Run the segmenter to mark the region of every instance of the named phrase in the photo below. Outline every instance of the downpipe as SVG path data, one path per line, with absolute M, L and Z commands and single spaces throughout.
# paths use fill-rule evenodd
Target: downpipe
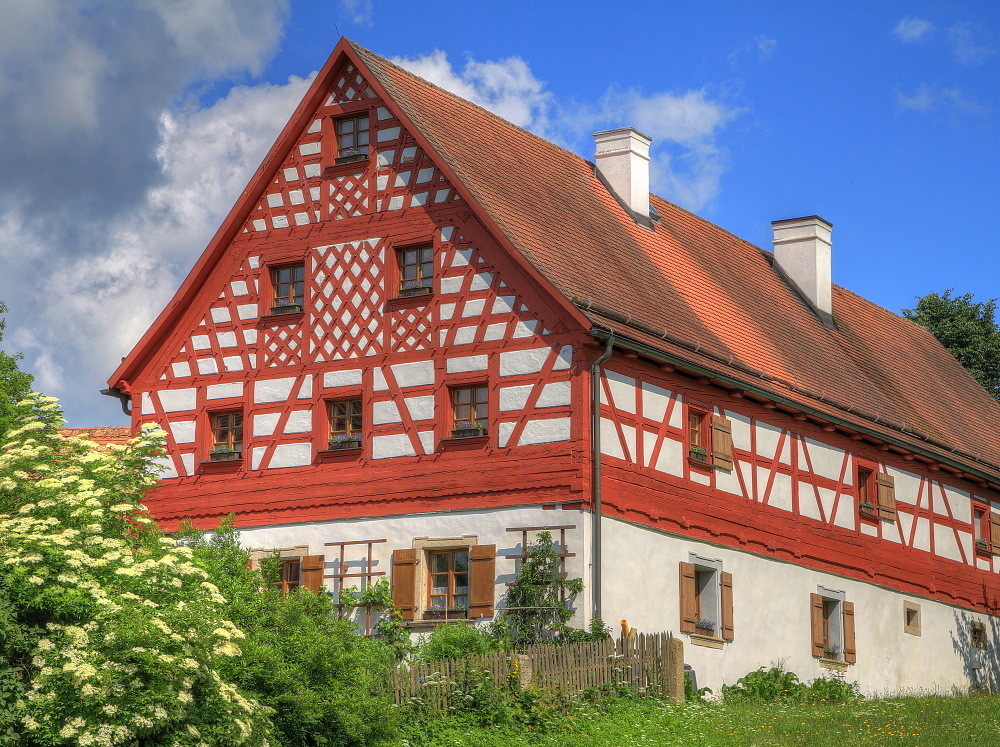
M 601 366 L 613 353 L 614 331 L 607 331 L 605 351 L 591 365 L 591 409 L 592 421 L 591 425 L 592 461 L 592 501 L 593 509 L 592 550 L 593 576 L 592 587 L 593 599 L 592 610 L 594 619 L 602 619 L 602 548 L 601 544 L 602 514 L 601 470 L 601 424 L 600 410 L 601 388 Z

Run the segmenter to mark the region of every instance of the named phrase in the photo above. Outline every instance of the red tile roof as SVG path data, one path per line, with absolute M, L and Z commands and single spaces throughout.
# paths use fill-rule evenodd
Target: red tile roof
M 845 289 L 834 286 L 833 307 L 838 330 L 825 327 L 773 269 L 771 254 L 660 198 L 651 198 L 661 220 L 652 232 L 635 224 L 597 179 L 591 163 L 417 77 L 351 42 L 352 49 L 477 204 L 523 257 L 566 298 L 604 307 L 691 344 L 675 344 L 590 311 L 593 323 L 766 390 L 816 411 L 939 453 L 958 451 L 959 462 L 977 465 L 991 476 L 1000 475 L 1000 407 L 927 331 Z M 749 376 L 746 368 L 768 377 Z
M 132 437 L 131 427 L 93 427 L 91 428 L 63 428 L 59 429 L 60 434 L 67 438 L 70 437 L 83 435 L 100 445 L 125 445 Z

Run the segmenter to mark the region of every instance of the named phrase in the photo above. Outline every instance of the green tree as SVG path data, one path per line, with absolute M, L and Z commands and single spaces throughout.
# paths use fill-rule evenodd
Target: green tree
M 224 613 L 247 637 L 240 642 L 243 657 L 222 663 L 220 673 L 273 712 L 271 718 L 276 730 L 270 743 L 290 747 L 355 747 L 390 743 L 398 736 L 394 712 L 388 694 L 388 682 L 395 660 L 393 648 L 387 643 L 357 635 L 353 623 L 338 619 L 332 595 L 300 588 L 284 595 L 268 582 L 278 577 L 277 560 L 262 562 L 262 571 L 250 568 L 248 551 L 242 547 L 231 516 L 213 531 L 205 532 L 186 527 L 173 536 L 192 549 L 194 563 L 216 580 L 225 599 Z
M 583 590 L 583 582 L 580 578 L 569 579 L 562 576 L 560 559 L 550 532 L 541 531 L 533 544 L 526 548 L 526 557 L 515 578 L 504 597 L 504 606 L 494 627 L 498 635 L 506 637 L 514 647 L 529 645 L 559 637 L 564 638 L 572 632 L 566 625 L 574 613 L 572 606 L 575 596 Z
M 997 298 L 984 302 L 975 302 L 972 294 L 953 296 L 951 288 L 942 294 L 932 293 L 917 298 L 916 308 L 902 310 L 903 316 L 927 329 L 994 398 L 1000 400 L 1000 329 L 995 320 Z
M 33 379 L 31 375 L 21 371 L 18 366 L 18 361 L 24 357 L 20 354 L 10 355 L 0 350 L 0 437 L 19 424 L 20 418 L 26 414 L 24 406 L 18 407 L 17 403 L 24 401 L 31 389 Z M 0 318 L 0 342 L 2 342 L 6 323 L 6 319 Z M 9 310 L 4 303 L 0 301 L 0 314 L 5 314 Z
M 241 659 L 244 635 L 223 613 L 226 603 L 206 571 L 192 563 L 192 551 L 162 536 L 140 501 L 156 481 L 151 460 L 162 452 L 163 432 L 149 428 L 126 446 L 103 448 L 81 437 L 65 438 L 57 431 L 64 421 L 55 398 L 32 395 L 15 405 L 28 411 L 21 425 L 0 438 L 0 737 L 17 739 L 27 747 L 58 745 L 155 745 L 264 747 L 272 730 L 267 710 L 227 678 L 233 661 Z

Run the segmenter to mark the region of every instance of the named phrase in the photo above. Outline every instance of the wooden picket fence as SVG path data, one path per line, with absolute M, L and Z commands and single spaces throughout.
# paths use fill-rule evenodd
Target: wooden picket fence
M 658 694 L 676 701 L 683 700 L 683 643 L 669 633 L 637 634 L 629 639 L 606 639 L 594 642 L 538 645 L 518 653 L 501 652 L 429 663 L 419 663 L 397 670 L 393 684 L 397 706 L 416 699 L 435 709 L 447 710 L 455 694 L 466 690 L 469 683 L 482 678 L 492 679 L 499 687 L 532 684 L 554 692 L 571 694 L 608 685 L 627 687 L 638 696 Z

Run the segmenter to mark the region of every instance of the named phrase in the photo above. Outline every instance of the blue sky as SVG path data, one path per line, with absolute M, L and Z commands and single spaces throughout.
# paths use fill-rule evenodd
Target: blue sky
M 161 0 L 21 0 L 8 7 L 0 34 L 0 104 L 8 114 L 0 124 L 0 297 L 11 306 L 4 349 L 22 351 L 39 387 L 62 398 L 71 425 L 117 424 L 124 420 L 115 402 L 95 393 L 180 284 L 341 34 L 589 158 L 593 130 L 632 123 L 653 136 L 653 190 L 763 247 L 770 247 L 770 220 L 817 214 L 834 223 L 834 281 L 894 311 L 912 305 L 915 296 L 951 288 L 984 300 L 998 296 L 997 232 L 990 222 L 1000 204 L 1000 2 L 650 3 L 636 7 L 584 2 L 417 3 L 382 0 L 202 0 L 196 3 Z

